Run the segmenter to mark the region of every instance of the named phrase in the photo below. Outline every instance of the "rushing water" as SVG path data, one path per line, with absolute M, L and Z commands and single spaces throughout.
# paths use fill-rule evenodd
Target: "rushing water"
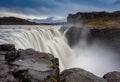
M 24 49 L 31 48 L 41 52 L 52 53 L 55 57 L 59 58 L 60 66 L 61 71 L 69 66 L 69 63 L 68 63 L 72 54 L 71 48 L 68 46 L 66 38 L 57 30 L 62 26 L 1 26 L 0 33 L 1 33 L 0 36 L 0 44 L 15 44 L 16 48 L 19 49 Z
M 22 49 L 31 48 L 41 52 L 52 53 L 55 57 L 59 58 L 60 68 L 61 71 L 65 69 L 65 68 L 78 67 L 83 68 L 97 75 L 101 76 L 106 73 L 111 71 L 115 71 L 120 70 L 120 64 L 117 62 L 120 62 L 115 60 L 118 58 L 114 58 L 119 54 L 114 53 L 111 49 L 110 51 L 108 47 L 104 46 L 104 43 L 95 42 L 89 46 L 86 41 L 89 31 L 89 29 L 83 29 L 80 35 L 81 37 L 81 38 L 78 44 L 72 48 L 72 49 L 68 46 L 66 36 L 65 38 L 65 33 L 61 34 L 59 31 L 59 30 L 61 26 L 57 25 L 53 26 L 43 26 L 35 25 L 31 26 L 27 25 L 6 25 L 8 26 L 5 25 L 1 26 L 0 27 L 0 44 L 15 44 L 16 48 L 18 49 Z M 73 49 L 74 51 L 74 55 L 72 51 Z

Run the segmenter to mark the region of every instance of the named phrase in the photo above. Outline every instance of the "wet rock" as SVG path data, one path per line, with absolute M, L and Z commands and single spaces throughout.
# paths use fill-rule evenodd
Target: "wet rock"
M 8 51 L 5 56 L 5 58 L 8 63 L 15 60 L 18 56 L 16 51 Z
M 0 45 L 0 60 L 4 61 L 5 60 L 9 62 L 14 60 L 15 58 L 16 60 L 17 55 L 16 48 L 15 50 L 15 45 L 11 44 L 4 44 Z
M 51 61 L 52 59 L 53 61 L 54 57 L 53 55 L 49 53 L 39 52 L 32 49 L 27 49 L 25 50 L 19 49 L 17 53 L 18 53 L 18 57 L 19 56 L 22 58 L 33 57 L 34 59 L 34 57 L 39 55 L 39 58 L 47 59 Z M 26 54 L 27 54 L 27 55 L 26 56 Z
M 110 72 L 104 75 L 103 78 L 105 79 L 109 82 L 120 82 L 120 72 L 114 71 L 115 72 Z
M 5 61 L 5 56 L 4 55 L 0 55 L 0 61 Z
M 60 81 L 63 82 L 108 82 L 106 80 L 98 77 L 91 73 L 79 68 L 72 68 L 70 69 L 65 70 L 61 73 L 60 77 Z
M 15 79 L 9 71 L 9 67 L 6 63 L 5 65 L 5 62 L 1 62 L 0 60 L 0 82 L 14 82 L 15 80 Z
M 53 56 L 52 54 L 48 53 L 39 52 L 32 49 L 21 50 L 23 49 L 16 50 L 14 46 L 14 49 L 13 46 L 9 44 L 5 45 L 0 45 L 0 49 L 1 49 L 0 53 L 0 57 L 3 57 L 1 58 L 0 59 L 0 82 L 58 82 L 59 80 L 59 66 L 58 59 Z M 4 47 L 6 46 L 7 48 Z
M 71 27 L 70 27 L 66 33 L 66 38 L 68 39 L 68 43 L 71 47 L 75 46 L 78 42 L 84 39 L 84 40 L 88 41 L 89 40 L 90 32 L 89 33 L 90 29 L 88 28 L 82 28 L 73 26 Z
M 77 27 L 72 27 L 66 32 L 66 36 L 68 40 L 68 44 L 72 47 L 73 46 L 79 41 L 80 37 L 81 29 Z
M 48 77 L 54 78 L 52 79 L 54 80 L 49 82 L 57 82 L 58 80 L 59 71 L 58 66 L 54 61 L 55 58 L 50 54 L 45 53 L 41 53 L 33 50 L 31 49 L 28 49 L 24 50 L 19 50 L 18 53 L 20 57 L 18 58 L 19 59 L 12 62 L 11 63 L 12 67 L 11 65 L 12 70 L 15 70 L 13 71 L 12 72 L 14 77 L 19 79 L 19 80 L 23 81 L 27 80 L 29 82 L 45 82 L 45 81 L 47 82 L 48 81 Z
M 0 46 L 0 51 L 8 51 L 15 50 L 15 45 L 13 44 L 3 44 L 1 45 Z

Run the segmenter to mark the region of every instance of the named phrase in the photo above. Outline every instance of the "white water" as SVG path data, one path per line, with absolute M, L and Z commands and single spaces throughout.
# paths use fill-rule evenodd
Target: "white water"
M 23 29 L 18 28 L 15 26 L 17 28 L 8 29 L 1 29 L 1 36 L 4 33 L 6 33 L 6 36 L 5 34 L 3 35 L 4 39 L 0 39 L 0 44 L 8 43 L 13 44 L 15 44 L 16 48 L 19 49 L 23 49 L 32 48 L 38 51 L 48 53 L 52 53 L 55 57 L 59 58 L 60 67 L 61 71 L 68 67 L 70 63 L 69 62 L 71 61 L 72 51 L 70 47 L 68 46 L 66 38 L 62 35 L 60 33 L 58 30 L 60 26 L 56 26 L 58 27 L 53 26 L 52 28 L 49 26 L 46 28 L 44 25 L 43 28 L 39 27 L 33 28 L 35 27 L 31 27 L 27 28 L 27 25 L 26 27 L 27 29 L 25 29 L 21 28 Z
M 105 44 L 103 43 L 95 42 L 89 46 L 86 41 L 89 33 L 89 29 L 83 29 L 82 33 L 81 34 L 81 38 L 78 44 L 73 48 L 74 52 L 77 55 L 73 55 L 72 52 L 71 48 L 68 46 L 66 38 L 65 39 L 64 35 L 61 35 L 59 31 L 58 31 L 61 26 L 28 26 L 24 25 L 26 26 L 2 26 L 0 30 L 0 44 L 10 43 L 15 44 L 17 49 L 22 48 L 20 49 L 32 48 L 36 50 L 41 52 L 52 53 L 55 57 L 59 58 L 60 67 L 60 71 L 65 70 L 63 69 L 68 68 L 77 67 L 85 69 L 97 75 L 102 76 L 106 73 L 108 72 L 120 70 L 120 66 L 118 62 L 116 62 L 116 57 L 115 59 L 117 53 L 115 53 L 107 47 L 103 45 Z

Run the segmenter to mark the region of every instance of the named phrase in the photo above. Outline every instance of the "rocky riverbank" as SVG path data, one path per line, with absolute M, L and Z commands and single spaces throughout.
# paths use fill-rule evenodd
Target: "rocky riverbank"
M 21 49 L 17 50 L 13 44 L 2 44 L 4 45 L 0 45 L 0 82 L 107 82 L 108 79 L 108 82 L 119 82 L 120 80 L 120 73 L 118 72 L 112 72 L 105 75 L 104 76 L 103 78 L 98 77 L 91 73 L 79 68 L 73 68 L 64 70 L 61 74 L 59 71 L 59 63 L 58 58 L 53 57 L 53 55 L 49 53 L 39 52 L 32 49 L 28 49 L 24 50 Z

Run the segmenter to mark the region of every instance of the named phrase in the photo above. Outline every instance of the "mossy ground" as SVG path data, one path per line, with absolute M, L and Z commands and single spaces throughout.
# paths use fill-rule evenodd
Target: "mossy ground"
M 84 20 L 82 21 L 83 25 L 86 25 L 91 27 L 92 25 L 92 28 L 120 28 L 120 17 L 118 18 L 112 18 L 104 17 L 100 17 L 102 18 L 90 19 Z

